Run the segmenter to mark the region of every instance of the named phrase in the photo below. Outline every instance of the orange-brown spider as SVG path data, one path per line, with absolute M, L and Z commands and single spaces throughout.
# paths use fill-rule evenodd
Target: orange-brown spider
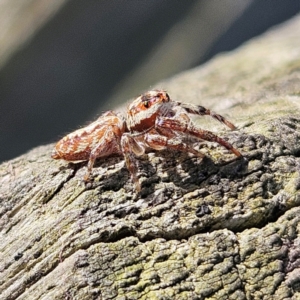
M 96 157 L 104 157 L 116 153 L 124 155 L 127 167 L 138 192 L 141 188 L 137 176 L 137 170 L 136 157 L 143 155 L 147 148 L 156 150 L 171 149 L 188 152 L 203 158 L 203 154 L 193 148 L 192 143 L 185 137 L 190 136 L 199 139 L 218 143 L 239 157 L 243 155 L 229 143 L 211 132 L 196 127 L 190 119 L 189 114 L 204 115 L 209 115 L 226 125 L 231 129 L 235 129 L 234 125 L 223 117 L 202 106 L 183 103 L 172 100 L 166 92 L 161 90 L 153 90 L 145 93 L 138 97 L 130 104 L 125 118 L 110 111 L 102 115 L 93 123 L 66 136 L 56 144 L 51 157 L 58 159 L 64 159 L 68 161 L 84 160 L 88 160 L 88 169 L 83 180 L 88 181 Z
M 97 120 L 87 126 L 77 130 L 65 136 L 56 144 L 54 149 L 53 149 L 51 157 L 55 159 L 63 159 L 69 161 L 73 161 L 88 160 L 88 164 L 87 171 L 84 177 L 84 181 L 88 181 L 96 158 L 106 157 L 116 153 L 122 155 L 122 152 L 120 144 L 121 138 L 126 129 L 126 124 L 123 117 L 111 111 L 108 111 L 100 116 Z

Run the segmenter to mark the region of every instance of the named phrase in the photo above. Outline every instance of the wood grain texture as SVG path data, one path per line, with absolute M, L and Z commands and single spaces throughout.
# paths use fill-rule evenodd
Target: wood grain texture
M 299 236 L 300 200 L 299 158 L 300 150 L 300 31 L 300 16 L 292 20 L 270 31 L 233 52 L 219 56 L 204 66 L 188 71 L 155 86 L 166 89 L 175 100 L 204 105 L 231 119 L 240 130 L 229 131 L 210 119 L 199 119 L 198 125 L 214 132 L 226 139 L 244 154 L 248 162 L 236 158 L 218 145 L 204 143 L 199 146 L 207 156 L 203 159 L 176 152 L 151 152 L 140 159 L 140 174 L 141 194 L 136 194 L 121 156 L 98 161 L 93 169 L 94 182 L 87 187 L 81 183 L 86 167 L 85 162 L 74 165 L 50 159 L 52 145 L 42 146 L 0 166 L 0 227 L 1 231 L 0 272 L 0 299 L 296 299 L 300 292 L 299 268 L 300 256 Z

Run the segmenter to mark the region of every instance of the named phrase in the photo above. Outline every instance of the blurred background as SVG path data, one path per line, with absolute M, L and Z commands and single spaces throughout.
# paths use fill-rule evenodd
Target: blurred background
M 131 98 L 150 88 L 157 82 L 178 73 L 206 62 L 218 53 L 232 50 L 251 38 L 264 32 L 269 28 L 290 18 L 300 11 L 300 1 L 290 0 L 263 1 L 259 0 L 153 0 L 149 1 L 133 0 L 85 0 L 0 0 L 0 162 L 13 158 L 36 146 L 56 141 L 65 134 L 93 120 L 102 112 L 126 103 Z

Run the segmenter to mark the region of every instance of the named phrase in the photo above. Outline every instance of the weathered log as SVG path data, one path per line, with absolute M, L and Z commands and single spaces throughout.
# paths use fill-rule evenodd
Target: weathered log
M 151 152 L 140 159 L 140 180 L 143 188 L 139 195 L 135 191 L 122 157 L 114 157 L 98 160 L 93 170 L 94 181 L 86 186 L 81 182 L 86 169 L 86 163 L 73 164 L 52 160 L 50 156 L 53 145 L 39 147 L 0 166 L 0 217 L 1 239 L 0 264 L 0 299 L 289 299 L 299 297 L 300 285 L 300 192 L 299 168 L 300 164 L 300 15 L 292 20 L 249 42 L 231 53 L 220 55 L 205 65 L 186 72 L 157 85 L 167 90 L 174 99 L 191 103 L 197 103 L 213 109 L 235 123 L 240 130 L 229 131 L 206 117 L 196 121 L 199 126 L 216 132 L 233 144 L 244 154 L 248 161 L 237 159 L 232 154 L 215 144 L 201 143 L 199 147 L 208 156 L 202 160 L 186 154 L 167 151 Z

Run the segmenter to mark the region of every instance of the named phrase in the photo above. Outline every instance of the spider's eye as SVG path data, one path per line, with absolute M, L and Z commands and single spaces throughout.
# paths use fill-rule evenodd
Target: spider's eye
M 149 108 L 149 101 L 145 100 L 147 101 L 143 101 L 143 104 L 145 108 Z

